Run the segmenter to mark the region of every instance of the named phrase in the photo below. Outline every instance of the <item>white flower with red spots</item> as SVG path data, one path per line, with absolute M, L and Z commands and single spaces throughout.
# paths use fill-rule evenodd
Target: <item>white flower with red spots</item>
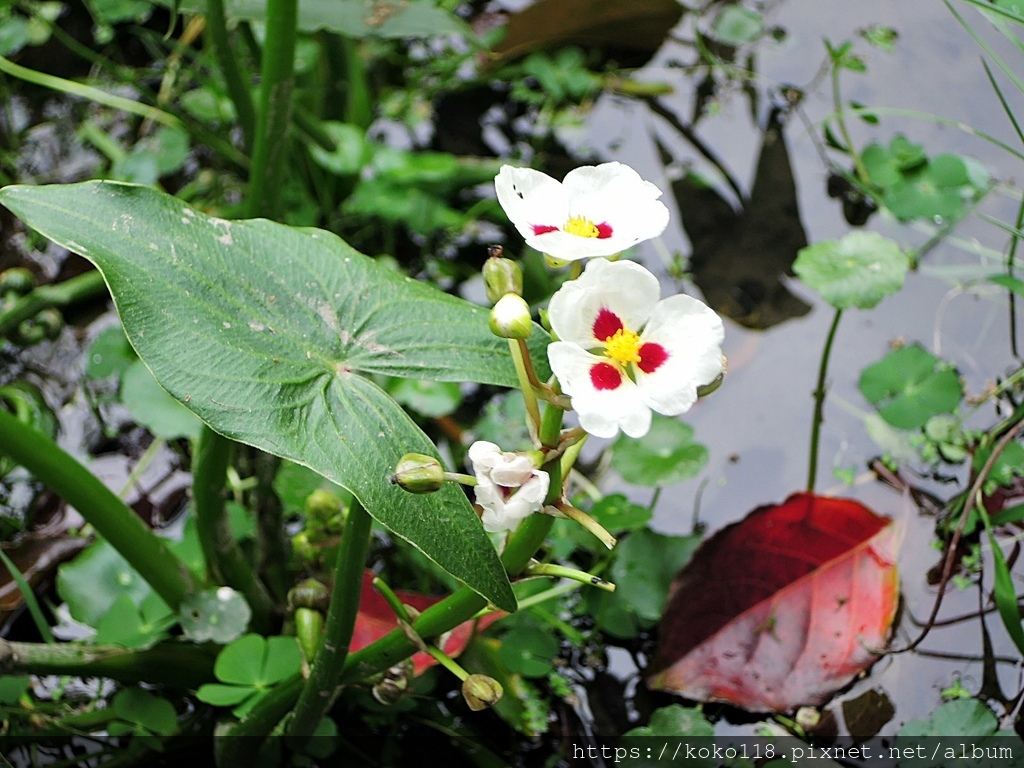
M 612 437 L 620 430 L 632 437 L 642 437 L 650 428 L 652 410 L 670 417 L 687 411 L 696 401 L 698 387 L 712 382 L 723 370 L 721 345 L 725 331 L 720 317 L 700 301 L 685 295 L 675 295 L 660 301 L 660 287 L 656 277 L 640 265 L 629 261 L 613 262 L 602 259 L 590 261 L 579 279 L 564 284 L 549 302 L 549 320 L 558 340 L 547 347 L 550 364 L 586 432 L 598 437 Z
M 550 480 L 548 473 L 539 470 L 526 455 L 502 451 L 496 444 L 484 441 L 477 441 L 470 447 L 468 452 L 477 480 L 474 497 L 483 510 L 481 521 L 488 532 L 500 532 L 514 529 L 521 520 L 541 509 L 548 491 Z
M 617 161 L 594 166 L 580 167 L 570 171 L 561 183 L 537 170 L 502 166 L 495 180 L 497 197 L 505 212 L 530 247 L 557 259 L 571 261 L 592 257 L 612 256 L 640 242 L 660 235 L 668 224 L 669 210 L 658 199 L 662 193 L 655 185 L 642 179 L 635 170 Z

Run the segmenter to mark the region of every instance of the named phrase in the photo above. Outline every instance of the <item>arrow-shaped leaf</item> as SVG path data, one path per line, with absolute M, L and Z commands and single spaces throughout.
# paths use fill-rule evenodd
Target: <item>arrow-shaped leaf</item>
M 516 378 L 504 342 L 489 335 L 486 311 L 392 271 L 357 252 L 329 232 L 297 229 L 262 220 L 232 222 L 200 214 L 176 199 L 146 187 L 101 182 L 40 187 L 14 186 L 0 191 L 0 201 L 41 234 L 94 262 L 107 282 L 129 339 L 161 385 L 214 429 L 231 438 L 303 464 L 352 491 L 372 516 L 499 607 L 514 611 L 515 600 L 500 562 L 461 489 L 450 485 L 432 495 L 412 497 L 388 481 L 393 468 L 404 452 L 437 453 L 432 443 L 396 403 L 364 374 L 515 386 Z M 544 334 L 534 334 L 541 364 Z

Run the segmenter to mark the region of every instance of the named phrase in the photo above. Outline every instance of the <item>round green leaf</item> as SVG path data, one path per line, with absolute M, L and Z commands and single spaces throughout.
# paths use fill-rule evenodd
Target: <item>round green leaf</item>
M 829 304 L 838 309 L 858 308 L 867 309 L 875 306 L 886 296 L 902 288 L 910 260 L 895 242 L 876 233 L 859 231 L 851 233 L 842 239 L 825 241 L 801 249 L 793 266 L 795 272 L 808 286 L 820 293 Z
M 137 688 L 125 688 L 116 694 L 112 703 L 113 710 L 119 719 L 138 725 L 155 734 L 166 735 L 174 734 L 178 729 L 176 712 L 171 702 L 150 692 Z
M 594 504 L 589 513 L 596 521 L 613 534 L 636 529 L 644 527 L 650 520 L 652 516 L 651 510 L 644 506 L 630 502 L 623 494 L 610 494 Z
M 181 603 L 179 614 L 182 627 L 186 637 L 195 642 L 212 641 L 218 643 L 227 643 L 239 637 L 245 630 L 251 617 L 251 610 L 242 595 L 229 587 L 220 587 L 216 589 L 205 590 L 189 596 Z
M 893 351 L 881 360 L 865 368 L 860 375 L 859 388 L 866 399 L 877 407 L 879 415 L 892 426 L 902 429 L 916 429 L 925 425 L 932 416 L 954 411 L 962 398 L 962 388 L 957 372 L 916 343 Z
M 728 45 L 740 45 L 752 42 L 760 36 L 764 29 L 764 20 L 760 13 L 754 10 L 737 5 L 725 5 L 717 15 L 712 25 L 711 34 L 715 39 Z
M 944 703 L 938 706 L 927 720 L 908 721 L 900 730 L 899 737 L 919 737 L 988 736 L 994 734 L 998 727 L 998 720 L 992 711 L 982 702 L 976 699 L 961 699 Z
M 73 618 L 95 628 L 120 596 L 125 594 L 134 605 L 139 605 L 153 590 L 117 551 L 106 540 L 97 540 L 72 561 L 61 565 L 58 571 L 57 584 L 59 594 L 68 605 Z
M 500 649 L 500 657 L 511 672 L 527 677 L 542 677 L 548 674 L 553 668 L 552 660 L 558 655 L 559 649 L 558 642 L 552 634 L 534 627 L 523 625 L 515 628 L 504 635 Z
M 693 428 L 687 424 L 670 417 L 655 415 L 649 432 L 643 438 L 635 439 L 620 435 L 613 445 L 612 466 L 626 481 L 637 485 L 648 486 L 666 485 L 695 476 L 708 461 L 707 447 L 693 441 Z
M 689 560 L 701 540 L 699 536 L 666 536 L 645 528 L 630 534 L 616 548 L 616 558 L 611 569 L 611 580 L 617 585 L 613 597 L 627 604 L 633 612 L 643 619 L 655 621 L 660 618 L 666 602 L 671 581 L 680 568 Z
M 516 603 L 504 569 L 462 489 L 451 485 L 413 500 L 388 479 L 401 456 L 409 452 L 437 455 L 436 448 L 402 409 L 364 374 L 515 386 L 518 381 L 505 344 L 490 334 L 485 310 L 397 273 L 354 250 L 329 232 L 295 229 L 262 220 L 231 222 L 202 215 L 174 198 L 145 187 L 89 181 L 80 185 L 6 188 L 0 192 L 2 203 L 46 236 L 94 262 L 105 276 L 129 339 L 162 387 L 218 432 L 309 467 L 352 492 L 375 519 L 499 607 L 513 611 Z M 538 327 L 530 340 L 541 378 L 548 336 Z
M 300 671 L 303 657 L 296 638 L 289 636 L 275 636 L 267 639 L 266 655 L 260 677 L 260 684 L 265 685 L 272 685 L 293 675 Z
M 264 665 L 267 643 L 266 639 L 256 634 L 245 634 L 232 641 L 219 653 L 214 666 L 214 673 L 221 682 L 242 685 L 255 686 L 261 681 Z
M 204 684 L 197 690 L 197 697 L 201 701 L 216 706 L 234 706 L 244 701 L 255 693 L 256 689 L 252 687 L 232 685 L 210 684 Z

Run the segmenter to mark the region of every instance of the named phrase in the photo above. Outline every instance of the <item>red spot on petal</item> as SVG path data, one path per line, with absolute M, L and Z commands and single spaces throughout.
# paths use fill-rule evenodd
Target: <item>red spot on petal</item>
M 602 308 L 599 312 L 593 324 L 593 333 L 595 338 L 601 341 L 605 341 L 614 335 L 615 333 L 623 328 L 623 323 L 617 315 L 606 308 Z
M 640 346 L 638 352 L 640 356 L 640 360 L 637 364 L 641 371 L 648 374 L 652 373 L 658 369 L 669 357 L 669 353 L 664 347 L 659 344 L 653 343 L 647 343 Z
M 532 225 L 534 235 L 540 235 L 554 231 L 560 229 L 556 226 L 548 225 Z
M 612 236 L 612 228 L 610 224 L 605 222 L 596 225 L 598 231 L 597 238 L 600 239 L 604 239 L 608 238 Z
M 616 389 L 620 386 L 622 379 L 622 375 L 616 367 L 608 363 L 601 362 L 593 365 L 590 371 L 590 375 L 592 383 L 597 390 L 612 390 Z

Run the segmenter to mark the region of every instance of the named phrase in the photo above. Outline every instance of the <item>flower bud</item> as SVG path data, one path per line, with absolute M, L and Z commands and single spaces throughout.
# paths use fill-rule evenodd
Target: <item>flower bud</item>
M 0 295 L 10 293 L 21 295 L 28 294 L 34 287 L 34 279 L 31 272 L 23 268 L 11 268 L 0 273 Z
M 287 600 L 289 609 L 306 608 L 318 611 L 326 612 L 329 606 L 330 594 L 325 585 L 315 579 L 309 578 L 294 586 L 288 593 Z
M 503 694 L 502 686 L 493 678 L 480 674 L 470 674 L 462 684 L 462 693 L 471 711 L 480 711 L 494 706 L 501 698 Z
M 488 299 L 492 304 L 496 303 L 505 295 L 510 293 L 518 295 L 522 295 L 523 283 L 523 277 L 520 267 L 511 259 L 493 256 L 485 262 L 482 271 Z
M 526 339 L 532 334 L 533 326 L 529 305 L 519 296 L 513 293 L 508 293 L 501 298 L 491 310 L 489 323 L 491 331 L 497 336 L 510 339 Z
M 403 490 L 413 493 L 421 494 L 434 492 L 440 489 L 446 481 L 444 469 L 437 459 L 427 455 L 411 453 L 403 456 L 400 460 L 391 478 L 391 482 L 400 486 Z

